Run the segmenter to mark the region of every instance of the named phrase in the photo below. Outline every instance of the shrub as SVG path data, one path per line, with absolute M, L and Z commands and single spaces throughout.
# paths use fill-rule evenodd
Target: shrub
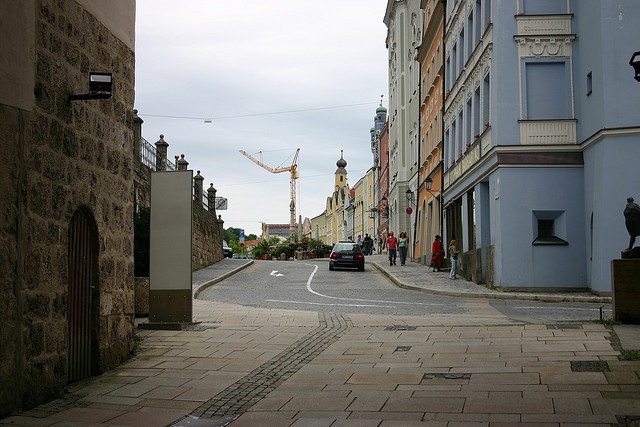
M 150 246 L 150 207 L 142 207 L 134 216 L 134 273 L 136 277 L 149 277 Z

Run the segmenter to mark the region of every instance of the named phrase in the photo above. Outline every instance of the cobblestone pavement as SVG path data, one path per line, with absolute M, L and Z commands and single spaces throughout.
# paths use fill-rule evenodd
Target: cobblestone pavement
M 598 323 L 532 324 L 510 321 L 502 316 L 475 317 L 471 315 L 405 316 L 343 315 L 246 307 L 195 299 L 194 304 L 194 325 L 183 330 L 138 330 L 142 345 L 137 356 L 113 371 L 68 386 L 66 396 L 35 409 L 0 420 L 1 425 L 84 426 L 361 426 L 501 426 L 521 424 L 548 426 L 634 425 L 640 417 L 640 361 L 621 360 L 622 353 L 634 356 L 629 350 L 640 349 L 640 327 L 633 325 L 606 326 Z M 247 264 L 213 266 L 199 275 L 200 285 Z M 411 286 L 408 276 L 395 278 Z

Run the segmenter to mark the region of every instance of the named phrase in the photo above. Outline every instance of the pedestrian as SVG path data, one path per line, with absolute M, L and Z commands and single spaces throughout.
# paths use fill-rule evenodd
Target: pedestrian
M 443 266 L 444 254 L 442 242 L 442 239 L 440 235 L 436 235 L 433 243 L 432 244 L 432 257 L 431 261 L 430 266 L 435 272 L 439 272 Z
M 398 241 L 398 250 L 400 258 L 401 264 L 401 266 L 404 266 L 406 262 L 407 253 L 408 245 L 408 239 L 406 233 L 404 231 L 400 233 Z
M 394 235 L 393 231 L 389 231 L 389 236 L 386 241 L 390 266 L 396 265 L 397 250 L 398 240 Z
M 448 249 L 451 262 L 451 269 L 449 277 L 451 279 L 457 279 L 457 270 L 458 258 L 459 252 L 457 248 L 457 241 L 454 239 L 450 241 Z
M 359 249 L 363 250 L 363 241 L 360 234 L 359 236 L 358 234 L 357 241 L 357 245 L 361 248 Z
M 373 239 L 369 236 L 367 232 L 363 240 L 364 248 L 364 254 L 367 255 L 372 255 Z

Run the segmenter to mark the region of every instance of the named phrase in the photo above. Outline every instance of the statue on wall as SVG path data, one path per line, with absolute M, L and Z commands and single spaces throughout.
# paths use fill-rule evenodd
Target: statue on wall
M 634 197 L 627 197 L 627 204 L 623 212 L 625 219 L 625 224 L 627 229 L 630 236 L 630 240 L 629 245 L 627 251 L 631 251 L 636 240 L 636 236 L 640 236 L 640 206 L 634 202 Z

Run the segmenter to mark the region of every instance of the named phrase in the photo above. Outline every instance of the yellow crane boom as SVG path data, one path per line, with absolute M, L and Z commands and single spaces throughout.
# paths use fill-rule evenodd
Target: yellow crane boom
M 243 150 L 239 150 L 240 153 L 259 166 L 274 174 L 290 171 L 290 195 L 291 199 L 290 206 L 290 238 L 292 239 L 296 232 L 295 226 L 296 222 L 296 181 L 298 177 L 297 162 L 300 149 L 298 148 L 294 154 L 291 166 L 274 168 L 267 165 L 262 161 L 262 152 L 258 152 L 260 159 L 254 157 Z

